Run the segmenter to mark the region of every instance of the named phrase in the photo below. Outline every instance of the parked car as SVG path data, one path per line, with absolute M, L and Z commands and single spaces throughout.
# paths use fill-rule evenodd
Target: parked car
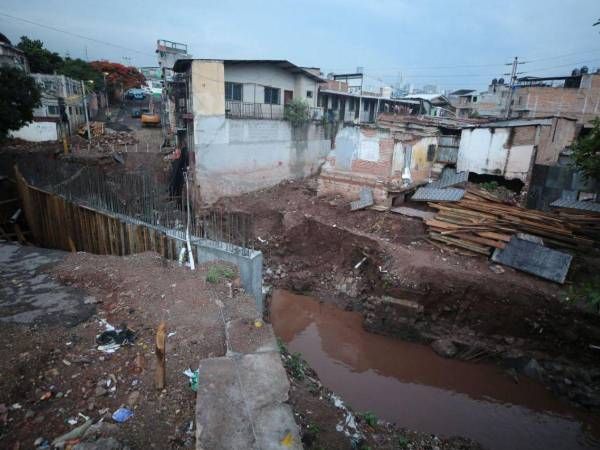
M 127 91 L 126 96 L 127 99 L 142 100 L 144 99 L 146 95 L 142 89 L 136 88 L 132 88 Z
M 131 117 L 134 118 L 140 118 L 142 115 L 142 109 L 138 108 L 133 108 L 131 111 Z

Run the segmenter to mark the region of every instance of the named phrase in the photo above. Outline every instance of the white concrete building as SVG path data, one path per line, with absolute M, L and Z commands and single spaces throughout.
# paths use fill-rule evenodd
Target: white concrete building
M 315 118 L 318 85 L 324 80 L 313 71 L 282 60 L 222 60 L 186 59 L 177 61 L 174 67 L 176 75 L 173 86 L 178 138 L 186 137 L 189 149 L 195 154 L 191 158 L 195 175 L 194 179 L 203 203 L 211 203 L 224 196 L 236 195 L 274 185 L 285 179 L 301 178 L 315 173 L 324 161 L 331 144 L 320 121 L 312 120 L 302 126 L 293 127 L 284 117 L 285 106 L 294 99 L 300 99 L 309 105 L 311 118 Z

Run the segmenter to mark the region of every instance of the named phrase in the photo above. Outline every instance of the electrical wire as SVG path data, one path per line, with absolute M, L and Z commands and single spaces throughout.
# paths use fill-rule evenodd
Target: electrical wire
M 155 57 L 157 55 L 148 53 L 106 41 L 101 40 L 82 35 L 72 32 L 47 25 L 36 22 L 26 19 L 1 12 L 0 11 L 0 16 L 6 17 L 34 25 L 47 29 L 83 39 L 104 45 L 113 47 L 143 55 Z

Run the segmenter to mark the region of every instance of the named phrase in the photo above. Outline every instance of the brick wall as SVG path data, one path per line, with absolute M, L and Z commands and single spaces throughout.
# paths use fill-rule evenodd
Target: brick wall
M 521 112 L 527 117 L 542 117 L 556 115 L 556 114 L 567 115 L 576 118 L 581 122 L 587 121 L 600 114 L 600 87 L 595 87 L 593 82 L 592 87 L 587 89 L 565 88 L 543 87 L 528 87 L 518 89 L 515 93 L 515 103 L 512 108 L 516 112 Z

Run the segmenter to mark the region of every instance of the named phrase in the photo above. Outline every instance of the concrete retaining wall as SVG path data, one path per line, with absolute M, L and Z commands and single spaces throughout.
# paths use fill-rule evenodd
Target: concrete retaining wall
M 221 197 L 238 195 L 273 186 L 284 180 L 303 178 L 317 173 L 324 161 L 330 148 L 330 143 L 321 124 L 313 122 L 294 129 L 289 122 L 280 120 L 238 119 L 230 119 L 223 116 L 199 116 L 195 118 L 194 129 L 196 182 L 200 189 L 200 195 L 204 204 L 212 204 Z

